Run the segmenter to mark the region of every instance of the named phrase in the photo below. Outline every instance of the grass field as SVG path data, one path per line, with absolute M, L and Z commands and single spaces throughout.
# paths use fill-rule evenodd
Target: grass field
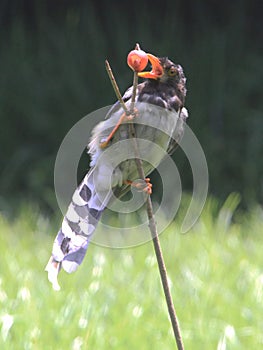
M 84 263 L 75 274 L 69 275 L 63 272 L 60 275 L 61 292 L 54 292 L 48 282 L 44 268 L 49 256 L 57 225 L 42 216 L 33 207 L 27 206 L 21 212 L 20 216 L 11 222 L 1 216 L 0 221 L 0 349 L 53 349 L 149 349 L 153 350 L 166 349 L 176 349 L 169 321 L 159 278 L 158 270 L 151 242 L 136 248 L 123 250 L 107 249 L 94 245 L 90 246 Z M 178 224 L 173 224 L 160 238 L 170 279 L 174 302 L 178 317 L 186 350 L 262 349 L 263 344 L 263 214 L 260 207 L 255 207 L 247 214 L 237 215 L 233 224 L 231 217 L 236 205 L 236 198 L 233 194 L 220 209 L 215 200 L 209 199 L 199 221 L 191 231 L 183 235 L 179 233 Z

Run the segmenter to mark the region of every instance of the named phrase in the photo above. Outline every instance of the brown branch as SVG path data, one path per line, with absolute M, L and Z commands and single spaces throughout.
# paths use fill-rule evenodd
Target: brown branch
M 179 325 L 174 306 L 168 281 L 168 277 L 166 268 L 159 239 L 158 234 L 156 223 L 154 218 L 152 202 L 149 194 L 146 201 L 146 207 L 151 235 L 152 237 L 155 253 L 158 264 L 159 271 L 166 300 L 168 310 L 174 334 L 178 350 L 184 350 L 182 338 Z M 134 115 L 135 100 L 138 82 L 138 76 L 136 72 L 134 72 L 133 86 L 133 90 L 131 104 L 131 109 L 127 112 L 127 107 L 123 101 L 115 91 L 119 91 L 116 81 L 111 70 L 108 70 L 109 64 L 106 67 L 112 83 L 115 92 L 118 99 L 123 106 L 123 103 L 125 107 L 124 109 L 127 114 Z M 130 137 L 133 141 L 134 148 L 135 154 L 135 160 L 139 177 L 143 180 L 145 180 L 145 175 L 136 137 L 136 132 L 135 128 L 134 123 L 129 123 L 129 131 Z
M 115 79 L 111 68 L 109 63 L 108 60 L 105 60 L 106 70 L 108 74 L 114 90 L 117 98 L 122 106 L 126 114 L 129 114 L 129 111 L 124 102 L 121 94 Z

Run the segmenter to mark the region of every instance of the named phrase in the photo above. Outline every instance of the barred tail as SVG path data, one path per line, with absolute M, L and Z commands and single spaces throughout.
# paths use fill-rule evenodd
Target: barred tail
M 97 225 L 102 213 L 106 206 L 110 198 L 108 191 L 99 191 L 94 187 L 93 174 L 91 170 L 85 177 L 74 193 L 66 214 L 63 220 L 62 225 L 55 239 L 53 246 L 52 255 L 45 269 L 48 273 L 48 279 L 52 284 L 54 289 L 59 290 L 60 288 L 57 279 L 57 275 L 62 267 L 68 273 L 74 272 L 84 259 L 90 239 Z

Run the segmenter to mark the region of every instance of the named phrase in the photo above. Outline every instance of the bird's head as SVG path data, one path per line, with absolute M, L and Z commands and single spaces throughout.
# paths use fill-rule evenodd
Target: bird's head
M 186 91 L 185 87 L 186 79 L 182 67 L 179 65 L 174 63 L 166 57 L 159 58 L 151 54 L 147 54 L 149 60 L 152 66 L 151 71 L 141 72 L 137 73 L 139 77 L 156 81 L 156 83 L 164 84 L 178 89 L 185 95 Z

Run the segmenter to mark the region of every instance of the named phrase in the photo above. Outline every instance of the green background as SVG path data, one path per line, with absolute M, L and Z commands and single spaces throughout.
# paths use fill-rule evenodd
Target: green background
M 263 195 L 262 179 L 263 163 L 262 80 L 263 76 L 262 53 L 262 36 L 260 1 L 164 1 L 160 3 L 113 1 L 1 1 L 0 14 L 1 27 L 0 38 L 0 118 L 1 122 L 0 153 L 0 204 L 8 211 L 12 209 L 19 199 L 31 198 L 41 205 L 57 210 L 53 189 L 53 169 L 57 150 L 66 133 L 82 117 L 96 109 L 113 103 L 116 99 L 104 67 L 106 57 L 110 62 L 123 93 L 132 83 L 132 74 L 126 63 L 126 54 L 139 42 L 142 48 L 159 56 L 168 56 L 183 66 L 187 77 L 188 96 L 185 102 L 190 114 L 189 125 L 200 140 L 208 162 L 210 177 L 210 192 L 224 200 L 230 192 L 236 191 L 242 194 L 242 202 L 246 208 L 253 200 L 262 201 Z M 187 161 L 179 151 L 175 154 L 185 190 L 191 190 L 192 178 Z M 81 176 L 88 165 L 88 157 L 83 164 Z

